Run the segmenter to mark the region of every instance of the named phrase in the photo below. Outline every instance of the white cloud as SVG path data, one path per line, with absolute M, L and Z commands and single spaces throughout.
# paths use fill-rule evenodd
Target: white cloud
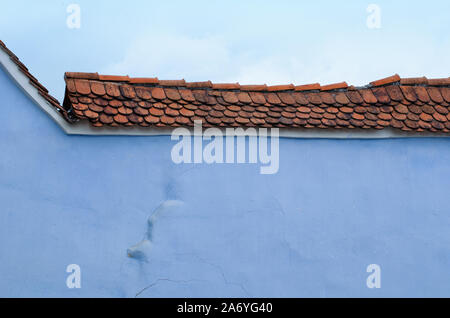
M 214 37 L 196 38 L 174 35 L 154 35 L 147 37 L 140 37 L 134 41 L 130 48 L 128 48 L 122 61 L 116 64 L 108 66 L 104 71 L 116 74 L 129 74 L 134 76 L 149 77 L 155 76 L 164 79 L 178 79 L 185 78 L 191 80 L 203 80 L 211 78 L 219 78 L 225 72 L 230 63 L 229 51 L 225 43 L 222 39 Z
M 126 74 L 133 76 L 158 77 L 162 79 L 179 79 L 184 78 L 189 81 L 239 82 L 243 84 L 282 84 L 289 83 L 300 84 L 316 82 L 323 84 L 345 81 L 352 85 L 365 85 L 374 80 L 397 73 L 404 77 L 424 76 L 433 77 L 449 77 L 450 61 L 447 56 L 450 48 L 450 43 L 435 43 L 431 40 L 421 36 L 402 37 L 402 41 L 398 41 L 398 35 L 383 36 L 367 33 L 359 36 L 343 36 L 335 39 L 312 42 L 305 40 L 290 41 L 288 46 L 279 39 L 266 40 L 274 43 L 272 48 L 265 45 L 263 52 L 255 39 L 252 49 L 240 51 L 232 46 L 233 42 L 219 36 L 210 36 L 198 38 L 170 34 L 164 35 L 141 36 L 128 48 L 121 62 L 106 67 L 103 73 Z M 244 39 L 234 39 L 236 44 Z

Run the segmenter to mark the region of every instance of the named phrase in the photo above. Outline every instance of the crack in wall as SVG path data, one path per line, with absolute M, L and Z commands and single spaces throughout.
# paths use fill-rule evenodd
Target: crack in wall
M 221 266 L 218 265 L 214 263 L 208 261 L 195 254 L 190 254 L 193 256 L 203 263 L 209 265 L 213 267 L 219 272 L 222 277 L 225 284 L 227 285 L 231 285 L 239 287 L 248 297 L 251 297 L 251 295 L 242 283 L 234 282 L 228 280 Z
M 175 280 L 168 278 L 159 278 L 152 283 L 148 285 L 138 292 L 136 293 L 135 298 L 139 297 L 140 295 L 149 289 L 157 285 L 161 282 L 169 282 L 179 284 L 189 284 L 189 283 L 197 281 L 198 282 L 203 282 L 205 281 L 196 279 L 186 280 Z
M 182 206 L 184 202 L 176 200 L 167 200 L 158 206 L 152 213 L 147 222 L 147 229 L 143 239 L 135 245 L 127 249 L 127 253 L 128 257 L 135 259 L 140 262 L 144 263 L 148 263 L 149 256 L 151 252 L 155 224 L 160 214 L 167 213 L 170 209 Z M 214 268 L 222 278 L 224 283 L 228 285 L 239 287 L 249 298 L 251 295 L 242 283 L 230 281 L 225 274 L 221 266 L 217 264 L 208 261 L 195 254 L 190 254 L 201 262 Z M 136 293 L 135 297 L 138 297 L 147 290 L 155 286 L 161 282 L 183 283 L 185 284 L 197 281 L 203 281 L 198 279 L 182 280 L 175 280 L 168 278 L 159 278 Z

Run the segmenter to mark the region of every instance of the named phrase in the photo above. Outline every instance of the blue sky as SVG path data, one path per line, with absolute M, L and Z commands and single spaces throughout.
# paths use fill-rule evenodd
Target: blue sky
M 0 13 L 0 37 L 19 57 L 53 95 L 61 99 L 64 92 L 63 75 L 65 71 L 82 71 L 135 76 L 158 77 L 162 79 L 211 80 L 217 82 L 239 82 L 245 84 L 278 84 L 289 83 L 300 84 L 318 82 L 322 84 L 344 81 L 354 85 L 364 85 L 373 80 L 397 73 L 404 77 L 426 76 L 431 77 L 450 77 L 450 1 L 351 1 L 213 1 L 113 1 L 109 0 L 87 1 L 42 1 L 16 0 L 2 3 Z M 81 29 L 67 28 L 67 6 L 74 3 L 81 7 Z M 372 29 L 367 26 L 367 6 L 375 3 L 381 10 L 381 28 Z

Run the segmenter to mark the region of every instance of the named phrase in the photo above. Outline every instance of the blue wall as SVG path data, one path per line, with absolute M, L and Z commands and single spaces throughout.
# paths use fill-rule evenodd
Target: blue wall
M 173 165 L 170 155 L 174 142 L 168 137 L 116 137 L 68 136 L 18 89 L 0 69 L 0 103 L 2 119 L 0 126 L 0 297 L 45 296 L 80 297 L 89 296 L 135 297 L 160 297 L 191 296 L 246 297 L 356 296 L 367 297 L 392 296 L 450 296 L 450 210 L 449 206 L 450 172 L 450 139 L 330 140 L 280 139 L 280 169 L 276 175 L 261 175 L 257 165 Z M 381 289 L 366 288 L 366 267 L 373 263 L 381 265 Z M 81 266 L 81 289 L 68 289 L 66 267 L 74 263 Z M 130 248 L 143 241 L 137 248 Z

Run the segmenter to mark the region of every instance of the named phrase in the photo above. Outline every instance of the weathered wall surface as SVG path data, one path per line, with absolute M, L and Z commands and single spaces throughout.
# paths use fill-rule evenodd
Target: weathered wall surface
M 2 120 L 0 130 L 0 297 L 33 296 L 87 297 L 91 296 L 134 297 L 216 296 L 220 297 L 383 296 L 450 296 L 450 209 L 449 205 L 450 173 L 450 139 L 332 140 L 280 139 L 280 169 L 276 175 L 261 175 L 257 165 L 174 165 L 169 154 L 175 142 L 168 137 L 93 137 L 67 136 L 0 71 L 0 104 Z M 67 289 L 66 284 L 66 266 L 77 263 L 81 268 L 81 289 Z M 366 288 L 366 267 L 373 263 L 381 265 L 381 289 Z

